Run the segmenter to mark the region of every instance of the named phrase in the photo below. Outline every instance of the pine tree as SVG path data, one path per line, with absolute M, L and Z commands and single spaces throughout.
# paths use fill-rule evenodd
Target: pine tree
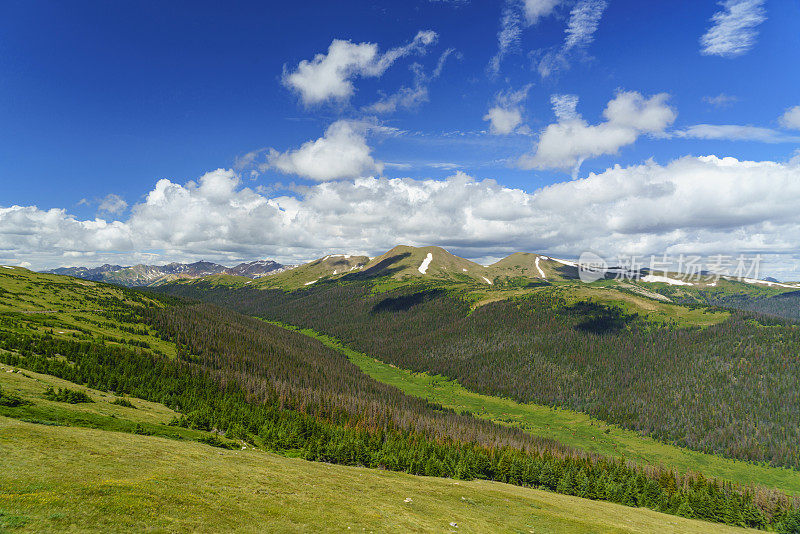
M 563 494 L 570 495 L 575 495 L 575 482 L 572 470 L 567 469 L 562 476 L 557 485 L 556 491 Z
M 540 472 L 539 477 L 539 483 L 546 488 L 551 490 L 555 490 L 559 480 L 553 467 L 553 463 L 549 460 L 545 462 L 545 463 Z
M 581 468 L 578 472 L 575 478 L 576 495 L 580 497 L 593 499 L 595 498 L 593 485 L 590 480 L 585 470 Z
M 682 501 L 678 507 L 675 513 L 680 516 L 687 518 L 695 518 L 695 513 L 691 506 L 686 501 Z
M 800 509 L 796 509 L 784 514 L 777 526 L 777 532 L 781 534 L 800 534 Z

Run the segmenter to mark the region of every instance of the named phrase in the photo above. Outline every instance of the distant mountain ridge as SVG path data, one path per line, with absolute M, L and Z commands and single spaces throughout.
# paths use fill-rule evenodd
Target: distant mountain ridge
M 60 268 L 45 272 L 129 286 L 151 286 L 174 282 L 212 282 L 216 284 L 292 290 L 310 286 L 320 281 L 345 280 L 390 279 L 398 282 L 420 280 L 427 280 L 442 283 L 475 283 L 485 287 L 532 287 L 543 284 L 580 281 L 580 267 L 577 262 L 534 253 L 516 252 L 490 265 L 483 265 L 455 255 L 438 246 L 419 247 L 399 245 L 376 257 L 348 254 L 330 254 L 304 264 L 285 266 L 271 260 L 259 260 L 230 267 L 204 261 L 187 264 L 171 263 L 163 266 L 141 265 L 126 267 L 108 264 L 93 268 L 79 267 Z M 708 289 L 732 283 L 748 286 L 755 285 L 773 289 L 800 289 L 799 283 L 780 283 L 772 278 L 761 280 L 724 276 L 715 278 L 710 276 L 694 281 L 684 281 L 685 275 L 675 272 L 659 274 L 643 268 L 631 271 L 623 267 L 608 267 L 591 280 L 616 280 L 629 290 L 661 301 L 671 301 L 666 295 L 648 289 L 669 287 L 680 293 L 693 289 Z
M 132 266 L 125 266 L 106 264 L 95 268 L 79 267 L 68 267 L 53 269 L 45 272 L 55 274 L 71 276 L 88 280 L 104 282 L 133 287 L 148 286 L 178 279 L 190 279 L 219 274 L 239 276 L 254 279 L 284 271 L 294 266 L 286 266 L 271 260 L 258 260 L 241 263 L 232 267 L 227 267 L 213 262 L 201 261 L 190 263 L 182 263 L 174 262 L 163 266 L 139 264 Z

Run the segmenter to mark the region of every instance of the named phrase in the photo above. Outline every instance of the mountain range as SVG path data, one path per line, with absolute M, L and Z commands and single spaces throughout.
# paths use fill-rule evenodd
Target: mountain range
M 372 258 L 363 255 L 331 254 L 300 265 L 285 265 L 269 260 L 259 260 L 228 267 L 215 263 L 203 261 L 188 264 L 175 263 L 159 266 L 141 264 L 127 267 L 108 264 L 95 268 L 79 267 L 58 268 L 45 272 L 133 287 L 154 286 L 172 282 L 199 280 L 222 282 L 226 285 L 251 285 L 263 288 L 300 289 L 324 280 L 384 278 L 399 281 L 411 281 L 418 279 L 445 282 L 473 283 L 491 288 L 496 285 L 523 287 L 532 284 L 572 281 L 580 280 L 579 265 L 575 262 L 529 252 L 516 252 L 490 265 L 485 266 L 455 255 L 438 246 L 418 247 L 399 245 L 380 255 Z M 611 267 L 598 278 L 607 280 L 616 278 L 623 283 L 634 280 L 638 286 L 626 286 L 628 290 L 664 301 L 665 296 L 649 293 L 645 288 L 653 286 L 713 287 L 735 279 L 725 276 L 720 282 L 709 276 L 694 282 L 684 281 L 681 273 L 652 274 L 645 268 L 631 273 L 620 267 Z M 800 289 L 800 284 L 779 282 L 771 278 L 760 280 L 744 278 L 736 281 L 748 285 L 759 285 L 765 288 Z
M 204 261 L 200 261 L 192 263 L 180 263 L 174 262 L 163 266 L 139 264 L 132 266 L 124 266 L 107 264 L 97 267 L 69 267 L 53 269 L 45 272 L 52 274 L 66 275 L 93 281 L 105 282 L 132 287 L 149 286 L 180 279 L 190 279 L 219 274 L 238 276 L 253 279 L 281 272 L 292 267 L 283 265 L 271 260 L 256 260 L 256 261 L 241 263 L 232 267 L 228 267 L 215 263 Z

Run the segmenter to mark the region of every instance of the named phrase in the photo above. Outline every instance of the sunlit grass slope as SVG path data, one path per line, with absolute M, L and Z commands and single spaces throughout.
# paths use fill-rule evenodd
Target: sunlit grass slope
M 143 325 L 122 324 L 114 318 L 114 313 L 129 313 L 131 308 L 162 305 L 159 301 L 140 292 L 104 283 L 89 281 L 65 276 L 39 273 L 21 268 L 12 268 L 1 266 L 0 271 L 0 330 L 10 331 L 46 333 L 58 338 L 80 339 L 85 340 L 104 337 L 108 343 L 130 344 L 146 350 L 174 356 L 175 352 L 174 344 L 161 340 L 153 330 Z
M 0 417 L 0 529 L 12 532 L 53 532 L 76 531 L 128 532 L 132 531 L 265 532 L 350 531 L 359 532 L 432 532 L 639 533 L 733 533 L 747 530 L 685 519 L 649 511 L 497 483 L 477 481 L 466 482 L 310 462 L 282 457 L 254 449 L 227 451 L 196 443 L 81 428 L 43 426 Z

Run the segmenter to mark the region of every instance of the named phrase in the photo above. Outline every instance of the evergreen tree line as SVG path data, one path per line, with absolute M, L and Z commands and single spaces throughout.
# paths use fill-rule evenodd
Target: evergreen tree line
M 768 297 L 756 297 L 745 295 L 734 295 L 730 296 L 709 294 L 705 300 L 710 304 L 725 307 L 729 307 L 796 320 L 800 320 L 800 291 L 792 291 Z
M 200 284 L 168 286 L 161 290 L 202 299 L 246 313 L 314 329 L 337 338 L 357 350 L 399 367 L 444 375 L 477 392 L 510 397 L 518 401 L 567 407 L 679 446 L 735 458 L 800 469 L 800 326 L 795 322 L 735 311 L 728 321 L 706 328 L 657 324 L 598 304 L 568 305 L 555 288 L 519 300 L 491 303 L 471 311 L 468 304 L 444 291 L 406 287 L 387 293 L 372 294 L 368 283 L 319 283 L 315 287 L 293 292 L 212 287 Z M 423 292 L 426 298 L 414 299 L 413 294 Z
M 243 439 L 277 451 L 294 450 L 307 459 L 396 470 L 422 475 L 486 479 L 549 489 L 553 491 L 636 506 L 644 506 L 669 513 L 735 525 L 781 529 L 797 516 L 798 503 L 778 492 L 759 488 L 746 488 L 686 474 L 588 455 L 471 417 L 459 415 L 396 392 L 344 364 L 345 357 L 304 336 L 206 305 L 143 310 L 140 320 L 159 331 L 162 336 L 179 344 L 179 358 L 169 359 L 141 349 L 95 341 L 61 340 L 48 335 L 0 331 L 0 359 L 4 363 L 59 377 L 90 387 L 160 402 L 184 414 L 174 424 L 204 430 L 219 430 L 232 439 Z M 368 399 L 360 405 L 353 395 Z
M 670 286 L 656 288 L 653 290 L 666 296 L 675 302 L 690 306 L 697 307 L 705 305 L 749 311 L 759 314 L 787 319 L 794 321 L 800 320 L 800 290 L 784 291 L 776 293 L 774 289 L 768 289 L 763 286 L 755 288 L 746 283 L 745 287 L 723 289 L 716 287 L 699 288 L 690 294 L 686 294 L 676 287 Z

